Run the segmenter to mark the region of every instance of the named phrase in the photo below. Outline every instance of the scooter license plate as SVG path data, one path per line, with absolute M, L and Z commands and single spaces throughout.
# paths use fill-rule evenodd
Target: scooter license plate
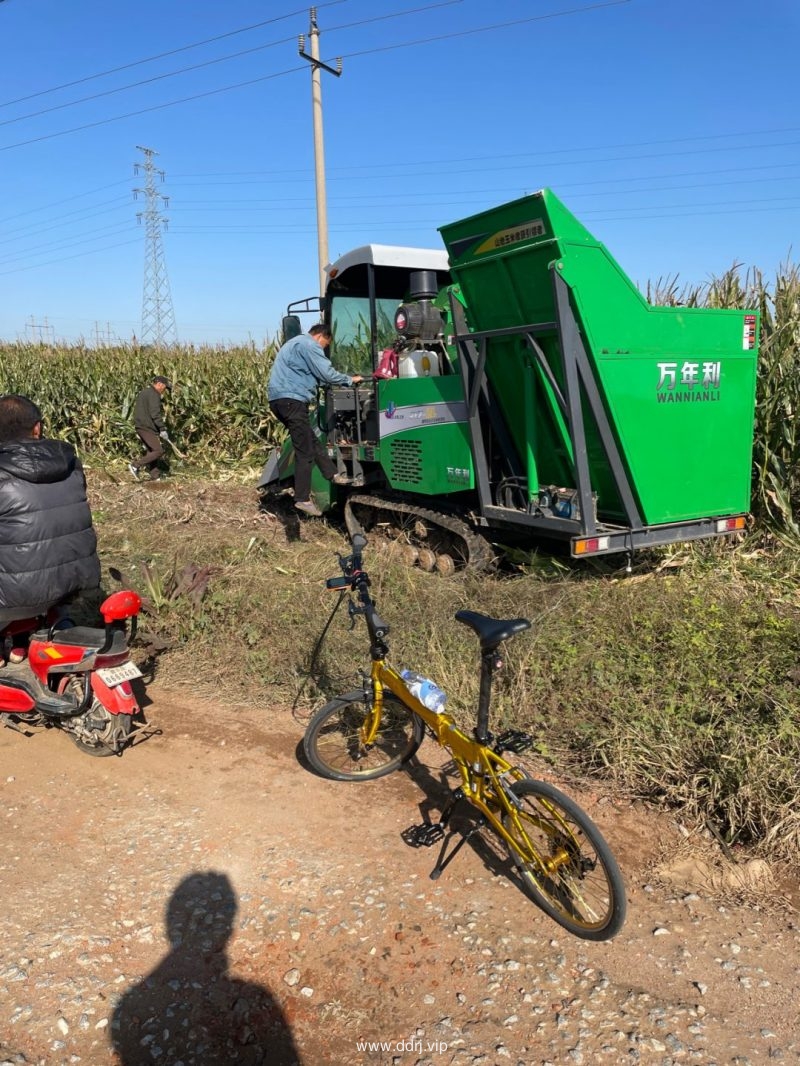
M 114 687 L 127 680 L 131 680 L 143 676 L 142 673 L 134 663 L 129 661 L 119 666 L 104 668 L 99 668 L 95 671 L 102 681 L 109 687 Z

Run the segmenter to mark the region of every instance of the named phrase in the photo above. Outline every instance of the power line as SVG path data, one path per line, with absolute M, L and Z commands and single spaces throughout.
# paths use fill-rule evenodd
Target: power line
M 299 66 L 295 66 L 286 70 L 244 81 L 236 84 L 202 92 L 190 96 L 156 105 L 151 106 L 104 119 L 22 141 L 10 145 L 0 146 L 0 151 L 5 151 L 100 126 L 164 109 L 169 107 L 207 97 L 287 75 L 306 68 Z
M 17 266 L 10 270 L 0 271 L 0 276 L 4 276 L 60 263 L 80 258 L 87 255 L 110 250 L 136 243 L 140 243 L 139 238 L 135 238 L 131 240 L 122 242 L 96 249 L 94 252 L 86 251 L 62 258 L 28 266 Z
M 607 178 L 575 182 L 559 182 L 559 188 L 569 188 L 648 181 L 664 181 L 687 177 L 711 176 L 758 171 L 767 172 L 800 167 L 800 162 L 764 164 L 747 167 L 719 168 L 712 170 L 705 170 Z M 281 205 L 294 202 L 307 202 L 307 197 L 295 198 L 280 195 L 270 198 L 240 198 L 224 202 L 218 199 L 198 200 L 184 199 L 181 205 L 207 203 L 275 203 Z M 226 187 L 233 185 L 264 185 L 273 183 L 265 181 L 249 182 L 172 183 L 172 188 L 198 189 Z M 670 186 L 670 188 L 684 188 L 707 187 L 719 184 L 738 184 L 756 181 L 783 180 L 784 176 L 777 176 L 735 181 L 708 182 L 690 186 Z M 458 195 L 489 193 L 498 191 L 496 185 L 489 188 L 456 190 Z M 336 195 L 336 201 L 353 200 L 360 204 L 364 203 L 363 195 Z M 404 187 L 401 197 L 430 197 L 430 192 L 413 192 Z M 377 194 L 378 198 L 387 199 L 399 204 L 403 202 L 396 193 L 387 192 L 384 196 Z M 294 186 L 303 181 L 307 183 L 312 179 L 306 178 L 290 182 Z M 449 177 L 448 170 L 433 176 Z M 484 168 L 481 173 L 491 173 L 493 168 Z M 659 187 L 640 191 L 662 191 Z M 582 166 L 584 161 L 576 161 L 575 166 Z M 285 184 L 281 179 L 276 184 Z
M 526 159 L 538 161 L 545 157 L 577 152 L 609 151 L 615 149 L 648 147 L 660 145 L 688 143 L 743 137 L 762 136 L 800 132 L 800 127 L 781 127 L 756 130 L 746 130 L 709 134 L 700 134 L 689 137 L 576 146 L 558 149 L 545 149 L 532 153 L 490 153 L 465 157 L 448 156 L 439 160 L 426 156 L 426 163 L 441 163 L 449 167 L 466 162 L 477 162 L 502 159 Z M 176 178 L 215 177 L 230 177 L 280 174 L 285 177 L 295 174 L 306 175 L 307 169 L 289 170 L 281 167 L 280 170 L 252 171 L 225 171 L 177 173 Z M 332 172 L 356 169 L 376 171 L 383 170 L 397 171 L 397 162 L 388 163 L 352 164 L 328 168 Z M 743 146 L 731 146 L 737 151 Z M 567 162 L 586 162 L 573 160 Z
M 395 209 L 413 206 L 413 198 L 424 198 L 426 207 L 452 207 L 484 204 L 486 195 L 521 195 L 518 187 L 501 189 L 495 186 L 490 188 L 460 190 L 456 200 L 450 194 L 445 201 L 432 199 L 430 193 L 412 193 L 405 190 L 401 199 L 396 196 L 374 197 L 368 202 L 358 196 L 342 196 L 333 198 L 341 212 L 355 206 L 360 211 L 385 208 L 388 200 Z M 312 198 L 306 197 L 249 198 L 236 200 L 184 200 L 173 210 L 182 213 L 220 211 L 228 214 L 239 211 L 257 212 L 278 211 L 285 214 L 290 205 L 296 205 L 296 210 L 311 210 Z M 717 188 L 726 185 L 762 184 L 767 181 L 781 181 L 782 176 L 772 178 L 762 177 L 712 183 L 708 182 L 631 190 L 625 189 L 574 193 L 576 199 L 617 197 L 656 192 Z M 19 227 L 16 236 L 0 238 L 0 245 L 61 229 L 65 226 L 81 225 L 87 213 L 91 212 L 93 216 L 120 210 L 119 206 L 113 206 L 103 211 L 87 208 L 71 213 L 77 216 L 68 222 L 36 227 Z M 245 225 L 212 223 L 204 228 L 195 224 L 191 233 L 211 232 L 238 233 L 261 228 Z M 602 181 L 563 183 L 558 188 L 579 188 L 596 185 L 657 179 L 662 180 L 668 176 L 651 175 L 634 178 L 606 179 Z M 731 168 L 726 172 L 761 171 L 773 168 L 762 165 L 745 168 Z M 718 173 L 713 171 L 685 172 L 690 176 Z M 184 234 L 190 231 L 185 227 L 174 227 L 172 232 Z M 62 241 L 58 240 L 38 247 L 55 247 Z M 777 168 L 796 167 L 800 164 L 780 164 Z M 125 198 L 109 202 L 114 204 L 127 202 Z M 748 203 L 771 202 L 762 198 Z M 636 210 L 653 210 L 653 205 Z M 481 197 L 481 199 L 464 199 L 465 196 Z M 355 202 L 348 206 L 347 200 Z
M 127 179 L 121 179 L 118 181 L 112 182 L 100 187 L 85 192 L 72 195 L 39 207 L 27 209 L 14 215 L 6 216 L 0 220 L 0 224 L 11 221 L 28 214 L 34 213 L 41 210 L 45 210 L 51 207 L 59 206 L 64 203 L 108 189 L 121 184 L 127 184 Z
M 716 154 L 799 146 L 800 141 L 794 141 L 708 147 L 666 152 L 646 153 L 633 156 L 609 156 L 597 158 L 546 161 L 538 166 L 564 167 L 657 159 L 668 159 L 694 155 Z M 438 160 L 427 159 L 422 165 L 441 163 L 443 170 L 413 170 L 413 163 L 403 169 L 403 178 L 449 176 L 454 164 L 467 161 L 453 158 Z M 490 167 L 467 169 L 459 166 L 459 174 L 478 174 L 526 170 L 537 164 L 538 155 L 532 155 L 530 162 Z M 375 180 L 375 175 L 369 171 L 382 168 L 381 164 L 359 165 L 360 173 L 329 176 L 329 181 Z M 273 179 L 264 179 L 257 184 L 284 184 L 312 180 L 306 177 L 294 178 L 291 172 L 262 171 L 254 173 L 281 174 Z M 796 163 L 767 164 L 753 168 L 729 168 L 738 172 L 749 169 L 768 169 L 772 167 L 792 166 Z M 471 159 L 484 158 L 523 158 L 518 154 L 507 156 L 470 157 Z M 199 174 L 177 176 L 192 177 L 203 176 Z M 351 166 L 333 170 L 352 170 Z M 632 147 L 638 146 L 637 142 L 631 142 Z M 645 147 L 652 142 L 641 142 Z M 711 135 L 708 139 L 716 139 L 716 135 Z M 232 181 L 218 184 L 234 184 Z M 216 176 L 217 172 L 212 172 L 210 176 Z M 689 138 L 693 141 L 701 138 Z M 721 173 L 730 172 L 722 169 Z M 755 131 L 766 133 L 771 131 Z M 582 150 L 577 148 L 569 151 Z
M 0 127 L 9 125 L 75 106 L 148 85 L 234 59 L 266 50 L 296 40 L 296 35 L 284 38 L 192 65 L 103 91 L 60 104 L 0 121 Z M 343 29 L 362 26 L 372 23 L 461 3 L 463 0 L 438 0 L 438 2 L 415 8 L 341 25 L 333 29 Z M 337 2 L 347 2 L 347 0 L 337 0 Z
M 303 14 L 307 9 L 303 8 L 290 13 L 247 26 L 145 58 L 124 64 L 21 97 L 0 103 L 0 107 L 6 107 L 94 80 L 141 65 L 152 62 L 247 32 Z M 328 7 L 347 2 L 349 0 L 327 0 L 316 7 Z
M 767 144 L 754 144 L 690 149 L 679 151 L 660 153 L 648 153 L 632 156 L 610 156 L 597 159 L 549 161 L 545 164 L 549 167 L 565 167 L 583 165 L 594 165 L 617 162 L 632 162 L 651 159 L 674 158 L 693 155 L 700 155 L 768 148 L 793 147 L 800 145 L 800 140 Z M 483 174 L 489 170 L 493 172 L 528 170 L 533 164 L 530 162 L 522 164 L 507 165 L 491 168 L 483 167 L 467 169 L 459 167 L 458 174 Z M 403 169 L 403 178 L 440 176 L 446 175 L 447 171 L 417 171 L 410 169 L 412 164 Z M 360 179 L 375 180 L 375 175 L 365 174 L 334 176 L 329 180 L 351 181 Z
M 64 223 L 70 225 L 81 221 L 88 215 L 97 215 L 107 213 L 118 209 L 120 205 L 129 203 L 127 197 L 121 197 L 108 201 L 103 201 L 97 206 L 106 208 L 103 211 L 91 206 L 78 209 L 64 214 L 61 219 L 68 219 L 73 216 L 71 220 Z M 5 230 L 6 236 L 0 238 L 0 243 L 4 243 L 18 238 L 13 235 L 26 235 L 31 236 L 57 228 L 59 224 L 53 225 L 43 225 L 35 223 L 15 228 L 15 230 Z M 107 203 L 116 206 L 106 207 Z M 51 220 L 41 220 L 46 222 Z
M 127 225 L 116 223 L 84 231 L 87 236 L 78 240 L 74 240 L 74 235 L 66 236 L 59 240 L 51 241 L 38 245 L 29 246 L 10 253 L 4 253 L 0 259 L 0 264 L 16 262 L 22 257 L 39 254 L 46 254 L 48 250 L 53 251 L 58 250 L 60 245 L 64 249 L 78 246 L 98 239 L 88 235 L 104 233 L 105 237 L 130 232 L 131 227 L 129 221 Z M 40 252 L 40 248 L 46 250 Z
M 559 188 L 580 188 L 611 184 L 615 185 L 648 181 L 659 182 L 689 177 L 698 177 L 755 172 L 768 172 L 764 178 L 702 183 L 696 186 L 672 186 L 676 188 L 706 187 L 718 184 L 739 184 L 757 181 L 769 181 L 784 180 L 781 175 L 769 176 L 770 172 L 800 167 L 800 161 L 787 163 L 761 164 L 744 167 L 740 166 L 707 170 L 698 170 L 594 179 L 575 182 L 559 182 Z M 286 183 L 283 178 L 271 179 L 248 179 L 244 181 L 172 182 L 172 188 L 201 189 L 246 185 L 255 186 Z M 457 195 L 492 193 L 503 191 L 495 185 L 490 187 L 459 189 Z M 402 198 L 430 197 L 430 191 L 415 192 L 403 187 Z M 294 202 L 307 202 L 307 198 L 293 198 L 280 195 L 273 202 L 284 204 Z M 335 196 L 336 202 L 351 199 L 363 204 L 363 195 L 348 196 L 339 194 Z M 384 198 L 396 203 L 404 202 L 396 193 L 386 193 Z M 292 185 L 311 181 L 308 177 L 291 180 Z M 482 168 L 482 173 L 492 173 L 492 167 Z M 442 171 L 439 176 L 449 177 L 450 171 Z M 212 172 L 210 176 L 219 177 L 221 172 Z M 187 177 L 202 177 L 202 174 L 192 174 Z M 575 166 L 584 165 L 582 161 L 576 161 Z M 639 191 L 661 191 L 657 188 Z M 185 204 L 199 201 L 183 200 Z M 274 171 L 259 172 L 272 175 Z M 250 202 L 240 198 L 237 202 Z M 212 203 L 220 201 L 208 200 Z
M 32 138 L 0 147 L 0 151 L 6 151 L 133 117 L 241 88 L 294 73 L 305 67 L 293 67 L 281 71 L 195 94 L 82 125 Z M 604 8 L 619 6 L 633 2 L 633 0 L 607 0 L 605 2 L 554 13 L 490 25 L 470 30 L 462 31 L 351 53 L 347 56 L 356 57 L 425 44 L 529 23 L 573 15 Z M 381 16 L 374 21 L 394 16 Z M 446 4 L 457 0 L 445 0 Z M 364 20 L 357 24 L 364 25 Z M 442 6 L 438 4 L 429 6 Z
M 540 21 L 545 21 L 606 8 L 624 5 L 633 2 L 633 0 L 605 0 L 602 2 L 557 12 L 517 19 L 481 27 L 422 38 L 413 41 L 376 47 L 361 51 L 343 54 L 342 58 L 355 58 L 394 50 L 463 37 L 495 30 L 508 28 Z
M 106 90 L 47 108 L 0 121 L 0 127 L 9 125 L 97 100 L 136 88 L 156 83 L 173 77 L 261 51 L 295 40 L 296 34 L 286 38 L 248 49 L 226 56 L 220 57 L 182 68 L 176 71 L 162 73 L 136 82 Z

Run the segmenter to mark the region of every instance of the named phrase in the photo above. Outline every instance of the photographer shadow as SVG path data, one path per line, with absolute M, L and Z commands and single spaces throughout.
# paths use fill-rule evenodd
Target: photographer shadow
M 191 873 L 178 885 L 168 904 L 165 923 L 171 947 L 168 954 L 151 973 L 126 992 L 113 1013 L 111 1039 L 120 1066 L 135 1066 L 158 1059 L 162 1063 L 201 1063 L 206 1066 L 235 1062 L 241 1066 L 302 1066 L 291 1032 L 278 1003 L 266 987 L 230 976 L 226 946 L 234 930 L 237 900 L 227 875 L 212 871 Z

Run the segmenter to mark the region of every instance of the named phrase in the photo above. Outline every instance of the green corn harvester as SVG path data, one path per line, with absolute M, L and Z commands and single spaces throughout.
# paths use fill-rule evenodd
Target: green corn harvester
M 315 484 L 317 500 L 326 507 L 342 501 L 350 528 L 381 522 L 404 533 L 423 566 L 485 565 L 491 557 L 486 545 L 563 541 L 574 555 L 596 555 L 729 533 L 743 528 L 749 504 L 759 322 L 755 311 L 650 306 L 609 253 L 548 189 L 440 228 L 449 257 L 433 251 L 370 245 L 347 254 L 329 268 L 326 295 L 289 308 L 322 314 L 335 332 L 331 358 L 342 369 L 369 374 L 380 366 L 390 373 L 356 389 L 327 389 L 319 407 L 318 431 L 354 484 L 337 497 L 325 481 Z M 291 483 L 292 454 L 289 446 L 266 465 L 260 486 L 267 493 Z

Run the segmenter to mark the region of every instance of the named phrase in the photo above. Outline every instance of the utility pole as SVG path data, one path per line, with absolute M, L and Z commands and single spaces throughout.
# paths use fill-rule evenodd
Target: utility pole
M 311 64 L 312 82 L 312 107 L 314 142 L 316 198 L 320 296 L 325 292 L 325 269 L 329 260 L 323 129 L 321 89 L 321 69 L 339 78 L 342 72 L 342 60 L 338 57 L 336 69 L 320 61 L 319 56 L 319 31 L 317 23 L 316 7 L 311 7 L 310 12 L 310 27 L 309 31 L 311 54 L 305 53 L 305 35 L 299 35 L 299 54 Z
M 151 148 L 136 146 L 145 155 L 145 161 L 134 165 L 135 175 L 141 168 L 145 178 L 144 188 L 134 188 L 134 200 L 140 193 L 145 196 L 146 208 L 136 216 L 140 224 L 144 218 L 146 240 L 144 272 L 141 339 L 142 344 L 151 343 L 161 348 L 177 340 L 175 319 L 162 241 L 162 228 L 166 229 L 168 219 L 161 213 L 159 200 L 164 207 L 168 206 L 168 197 L 159 195 L 156 190 L 156 175 L 164 182 L 164 171 L 154 167 L 153 156 L 157 153 Z

